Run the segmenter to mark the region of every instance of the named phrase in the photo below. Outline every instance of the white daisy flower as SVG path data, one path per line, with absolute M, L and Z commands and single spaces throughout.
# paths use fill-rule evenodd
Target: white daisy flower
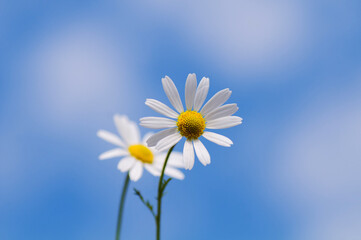
M 115 115 L 114 117 L 114 121 L 121 138 L 110 132 L 104 130 L 100 130 L 97 132 L 97 136 L 108 142 L 117 146 L 118 147 L 101 154 L 98 158 L 101 160 L 118 157 L 123 157 L 118 164 L 118 168 L 121 172 L 125 172 L 129 171 L 129 176 L 132 181 L 136 181 L 139 180 L 143 172 L 143 167 L 154 176 L 160 176 L 164 162 L 166 157 L 166 153 L 156 150 L 155 148 L 147 147 L 146 142 L 152 134 L 150 133 L 146 134 L 141 141 L 139 129 L 135 122 L 131 121 L 125 116 Z M 173 178 L 184 179 L 184 174 L 176 168 L 184 168 L 184 166 L 181 153 L 177 152 L 173 152 L 170 156 L 165 170 L 165 174 Z
M 205 166 L 210 163 L 210 155 L 205 147 L 199 139 L 201 136 L 219 145 L 228 147 L 234 144 L 230 139 L 222 135 L 213 132 L 205 131 L 205 129 L 222 129 L 232 127 L 242 123 L 242 118 L 236 116 L 232 116 L 238 109 L 237 104 L 230 104 L 222 105 L 230 98 L 231 92 L 228 88 L 218 92 L 201 108 L 207 96 L 209 87 L 209 79 L 204 76 L 198 86 L 195 74 L 189 74 L 186 81 L 185 90 L 185 97 L 186 109 L 184 109 L 177 88 L 171 79 L 167 75 L 162 80 L 163 88 L 170 102 L 176 110 L 176 112 L 163 103 L 153 99 L 147 99 L 145 104 L 157 112 L 164 115 L 169 118 L 157 117 L 145 117 L 140 119 L 140 125 L 148 128 L 159 129 L 168 128 L 151 136 L 147 141 L 148 147 L 154 147 L 160 151 L 167 149 L 179 142 L 184 136 L 186 139 L 183 151 L 183 158 L 186 169 L 192 169 L 194 164 L 194 150 L 201 163 Z

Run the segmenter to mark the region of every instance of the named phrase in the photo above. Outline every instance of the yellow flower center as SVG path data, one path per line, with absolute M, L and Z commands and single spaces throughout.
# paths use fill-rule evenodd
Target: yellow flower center
M 133 145 L 130 145 L 128 149 L 131 155 L 140 161 L 144 163 L 152 164 L 154 159 L 154 156 L 151 150 L 147 147 L 141 144 L 137 144 Z
M 188 139 L 198 139 L 203 133 L 205 129 L 206 125 L 206 124 L 205 120 L 201 114 L 195 111 L 188 110 L 188 111 L 181 113 L 178 118 L 177 122 L 177 126 L 180 133 L 180 134 Z

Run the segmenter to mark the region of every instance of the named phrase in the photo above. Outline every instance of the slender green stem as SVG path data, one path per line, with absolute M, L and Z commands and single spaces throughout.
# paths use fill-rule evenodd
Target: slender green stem
M 162 187 L 163 183 L 164 173 L 169 157 L 175 146 L 175 145 L 171 147 L 168 152 L 164 163 L 159 181 L 158 188 L 158 195 L 157 199 L 158 203 L 157 207 L 156 224 L 156 239 L 159 240 L 160 240 L 160 231 L 161 213 L 161 203 L 163 195 L 163 191 L 164 189 Z
M 129 174 L 127 174 L 126 178 L 124 183 L 122 192 L 120 202 L 118 216 L 116 232 L 116 238 L 114 239 L 119 240 L 120 238 L 121 229 L 122 219 L 123 211 L 125 200 L 125 198 L 127 191 L 129 183 Z

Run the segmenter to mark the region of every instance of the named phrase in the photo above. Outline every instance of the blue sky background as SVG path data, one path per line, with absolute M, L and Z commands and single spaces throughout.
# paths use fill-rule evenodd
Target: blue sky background
M 0 179 L 0 239 L 10 240 L 15 239 L 70 239 L 113 239 L 120 192 L 124 177 L 116 168 L 117 160 L 99 161 L 97 156 L 112 146 L 95 137 L 98 129 L 116 130 L 111 119 L 115 113 L 126 114 L 136 121 L 141 117 L 156 114 L 143 104 L 147 97 L 167 101 L 159 80 L 166 74 L 175 81 L 183 97 L 185 80 L 188 73 L 196 73 L 199 81 L 205 75 L 211 80 L 210 95 L 227 87 L 233 91 L 230 101 L 239 104 L 238 115 L 244 118 L 243 125 L 219 132 L 230 137 L 235 144 L 229 149 L 204 141 L 211 154 L 212 164 L 205 168 L 197 161 L 192 171 L 187 171 L 185 180 L 171 182 L 164 202 L 163 239 L 290 240 L 358 240 L 361 235 L 361 94 L 361 2 L 356 0 L 344 1 L 160 1 L 93 1 L 0 1 L 0 150 L 1 156 Z M 154 223 L 151 216 L 130 190 L 125 210 L 124 239 L 154 239 Z M 154 199 L 158 180 L 146 172 L 140 180 L 130 186 L 140 189 L 149 199 Z

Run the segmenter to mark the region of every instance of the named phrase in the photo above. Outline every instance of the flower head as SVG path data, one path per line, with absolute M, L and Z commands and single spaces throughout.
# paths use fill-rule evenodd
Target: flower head
M 232 127 L 242 123 L 242 118 L 236 116 L 232 116 L 238 109 L 237 104 L 230 104 L 222 105 L 227 101 L 231 95 L 231 91 L 227 89 L 222 90 L 217 93 L 202 107 L 208 93 L 210 79 L 203 77 L 197 88 L 196 74 L 189 74 L 186 81 L 185 90 L 185 96 L 186 110 L 183 106 L 177 88 L 171 79 L 166 75 L 162 80 L 163 88 L 170 102 L 176 110 L 176 112 L 163 103 L 153 99 L 147 99 L 145 103 L 154 110 L 169 118 L 157 117 L 145 117 L 140 119 L 140 125 L 150 128 L 157 129 L 165 129 L 151 136 L 147 141 L 148 147 L 154 147 L 160 151 L 169 148 L 179 142 L 183 137 L 186 138 L 183 153 L 183 158 L 186 169 L 192 169 L 194 164 L 194 149 L 198 158 L 203 165 L 210 164 L 210 155 L 205 147 L 199 139 L 202 136 L 208 140 L 222 146 L 230 147 L 233 143 L 229 138 L 213 132 L 205 131 L 207 129 L 222 129 Z
M 159 151 L 154 148 L 146 146 L 146 142 L 152 134 L 150 133 L 146 134 L 141 141 L 139 129 L 135 122 L 131 121 L 125 116 L 115 115 L 114 120 L 115 124 L 120 135 L 120 137 L 114 134 L 104 130 L 99 130 L 97 133 L 98 137 L 117 146 L 117 148 L 105 152 L 98 157 L 101 160 L 118 157 L 123 157 L 118 164 L 118 169 L 123 172 L 129 171 L 129 176 L 132 181 L 137 181 L 142 175 L 143 171 L 143 167 L 155 176 L 160 176 L 163 165 L 166 155 L 166 153 Z M 184 174 L 176 168 L 184 168 L 184 166 L 181 153 L 176 152 L 172 152 L 165 170 L 165 174 L 173 178 L 182 179 L 184 178 Z

